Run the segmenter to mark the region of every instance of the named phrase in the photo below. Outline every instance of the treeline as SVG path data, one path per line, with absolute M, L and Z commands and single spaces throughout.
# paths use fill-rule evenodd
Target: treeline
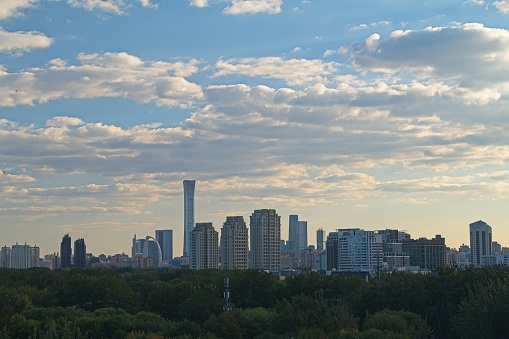
M 39 269 L 24 270 L 0 269 L 0 338 L 302 338 L 506 338 L 509 328 L 509 267 L 493 266 L 480 269 L 470 268 L 465 270 L 445 269 L 430 275 L 399 273 L 387 274 L 367 282 L 358 277 L 338 275 L 327 276 L 323 273 L 312 272 L 280 281 L 270 274 L 251 270 L 228 271 L 232 312 L 223 312 L 223 288 L 225 271 L 214 270 L 200 271 L 182 270 L 91 269 L 51 270 Z

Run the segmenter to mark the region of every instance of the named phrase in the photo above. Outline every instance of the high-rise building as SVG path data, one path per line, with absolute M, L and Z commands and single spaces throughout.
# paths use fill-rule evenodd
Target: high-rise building
M 196 223 L 196 227 L 191 231 L 190 240 L 191 249 L 190 252 L 190 268 L 195 270 L 206 269 L 217 269 L 219 265 L 218 242 L 218 233 L 214 229 L 211 222 L 206 222 L 202 223 Z
M 31 267 L 39 267 L 40 253 L 40 248 L 36 245 L 32 247 L 31 248 Z
M 71 238 L 67 233 L 63 238 L 61 244 L 61 249 L 60 253 L 61 261 L 61 268 L 66 268 L 71 267 L 72 250 L 71 243 Z
M 319 228 L 316 233 L 317 245 L 317 250 L 319 251 L 323 251 L 324 249 L 324 245 L 325 233 L 323 229 L 321 228 Z
M 25 243 L 24 245 L 20 245 L 16 244 L 12 246 L 11 255 L 11 268 L 24 269 L 31 268 L 32 266 L 31 260 L 32 256 L 32 251 L 30 246 Z
M 190 235 L 194 227 L 195 222 L 194 207 L 195 180 L 183 180 L 184 198 L 184 237 L 183 256 L 189 256 L 190 252 Z
M 481 257 L 484 255 L 492 255 L 492 228 L 487 224 L 480 220 L 469 225 L 470 233 L 470 263 L 477 267 L 481 266 Z
M 243 216 L 228 216 L 221 229 L 221 239 L 220 243 L 221 259 L 221 269 L 248 269 L 248 231 Z
M 261 269 L 278 270 L 281 268 L 281 263 L 280 250 L 281 246 L 280 242 L 281 238 L 280 230 L 281 226 L 280 221 L 280 216 L 277 214 L 275 209 L 263 209 L 259 210 L 255 210 L 250 217 L 250 238 L 251 260 L 251 268 Z
M 0 261 L 0 267 L 3 268 L 11 268 L 11 248 L 5 245 L 3 246 L 1 250 Z
M 86 253 L 86 247 L 85 242 L 83 238 L 79 238 L 75 240 L 74 245 L 74 267 L 79 268 L 86 268 L 87 266 Z
M 162 260 L 164 261 L 168 261 L 172 259 L 173 259 L 173 230 L 165 229 L 167 230 L 156 230 L 155 233 L 156 237 L 155 237 L 161 248 L 162 252 Z
M 143 250 L 142 254 L 143 258 L 153 258 L 153 260 L 148 260 L 149 264 L 145 265 L 145 267 L 159 267 L 162 262 L 162 250 L 160 245 L 158 241 L 154 238 L 150 236 L 146 236 L 146 237 L 143 243 Z
M 374 231 L 368 231 L 357 229 L 339 229 L 334 232 L 329 233 L 326 244 L 327 254 L 327 271 L 352 271 L 364 269 L 375 269 L 383 264 L 382 249 L 382 241 L 381 236 L 375 234 Z
M 289 218 L 289 239 L 288 243 L 289 243 L 286 249 L 288 251 L 298 251 L 299 241 L 299 224 L 298 215 L 290 215 Z
M 421 238 L 417 239 L 408 239 L 402 240 L 402 252 L 410 256 L 410 265 L 414 266 L 418 266 L 422 269 L 427 270 L 434 271 L 438 268 L 446 265 L 446 250 L 445 239 L 438 235 L 432 239 Z
M 299 230 L 298 239 L 298 244 L 296 249 L 297 251 L 301 251 L 307 248 L 308 246 L 307 224 L 307 221 L 299 221 L 298 224 L 298 232 Z

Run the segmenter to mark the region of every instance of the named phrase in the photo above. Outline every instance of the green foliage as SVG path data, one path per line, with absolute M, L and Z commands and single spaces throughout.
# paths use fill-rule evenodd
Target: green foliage
M 361 328 L 365 330 L 371 329 L 375 329 L 409 337 L 410 338 L 421 339 L 429 338 L 432 336 L 432 332 L 429 328 L 424 320 L 417 314 L 407 311 L 400 311 L 385 310 L 367 315 Z

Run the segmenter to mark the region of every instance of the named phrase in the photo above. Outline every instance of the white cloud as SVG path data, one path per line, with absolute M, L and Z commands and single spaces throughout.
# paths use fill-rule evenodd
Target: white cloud
M 153 102 L 157 105 L 166 105 L 171 106 L 183 104 L 188 105 L 202 98 L 202 92 L 200 86 L 190 82 L 183 78 L 197 71 L 197 61 L 193 59 L 185 62 L 144 61 L 137 57 L 123 52 L 118 53 L 90 54 L 80 53 L 77 58 L 81 65 L 71 65 L 60 59 L 53 59 L 47 68 L 37 68 L 27 69 L 17 73 L 0 72 L 0 93 L 1 105 L 7 106 L 22 105 L 32 105 L 60 98 L 124 97 L 139 103 Z
M 0 8 L 0 19 L 4 19 L 8 18 L 12 16 L 17 16 L 21 14 L 20 10 L 32 7 L 39 0 L 2 0 Z
M 265 13 L 272 14 L 276 14 L 281 12 L 282 0 L 231 0 L 231 3 L 222 11 L 226 14 L 235 15 L 246 14 Z
M 261 58 L 253 58 L 235 59 L 219 60 L 215 65 L 216 71 L 213 76 L 218 77 L 233 74 L 248 75 L 246 76 L 279 79 L 285 80 L 289 85 L 300 85 L 318 82 L 327 82 L 327 76 L 335 72 L 338 68 L 339 64 L 332 62 L 324 62 L 318 59 L 311 60 L 305 59 L 293 59 L 285 60 L 279 57 L 263 57 Z
M 98 10 L 115 14 L 121 15 L 125 14 L 125 10 L 127 6 L 123 0 L 66 0 L 70 5 L 74 7 L 79 7 L 89 11 Z
M 189 0 L 190 6 L 201 8 L 206 7 L 209 5 L 208 0 Z
M 0 52 L 23 52 L 30 51 L 37 48 L 45 48 L 50 46 L 53 40 L 42 33 L 34 31 L 28 32 L 23 32 L 19 31 L 15 32 L 9 32 L 4 30 L 0 27 Z
M 509 13 L 509 1 L 503 0 L 501 1 L 496 1 L 492 4 L 497 8 L 497 10 L 503 13 Z
M 158 8 L 158 4 L 154 3 L 153 3 L 149 0 L 139 0 L 140 4 L 144 7 L 151 8 Z

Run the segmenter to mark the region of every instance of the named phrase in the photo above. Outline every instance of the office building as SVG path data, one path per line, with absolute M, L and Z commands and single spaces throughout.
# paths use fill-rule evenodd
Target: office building
M 243 216 L 228 216 L 221 229 L 221 239 L 220 243 L 221 261 L 221 269 L 248 269 L 248 231 Z
M 25 243 L 24 245 L 20 245 L 17 243 L 12 246 L 11 255 L 11 268 L 22 269 L 27 269 L 33 267 L 31 262 L 32 254 L 32 250 L 30 246 Z
M 194 227 L 195 222 L 194 205 L 195 180 L 183 180 L 184 198 L 184 237 L 183 256 L 189 256 L 190 250 L 190 235 Z
M 330 232 L 326 242 L 327 258 L 327 271 L 357 271 L 365 269 L 376 269 L 383 264 L 382 242 L 382 238 L 373 231 L 368 231 L 357 229 L 339 229 L 334 232 Z
M 403 247 L 403 253 L 410 256 L 410 266 L 419 266 L 421 270 L 434 271 L 446 265 L 446 250 L 445 239 L 438 235 L 436 237 L 432 239 L 423 238 L 415 239 L 406 239 L 402 241 Z
M 299 244 L 299 224 L 298 215 L 290 215 L 289 218 L 289 237 L 288 244 L 286 250 L 290 252 L 291 251 L 297 251 Z
M 322 251 L 326 248 L 324 246 L 325 234 L 324 230 L 321 228 L 319 228 L 316 233 L 317 245 L 317 251 Z
M 277 270 L 281 268 L 280 254 L 281 244 L 280 242 L 281 238 L 281 231 L 280 216 L 277 214 L 275 209 L 263 209 L 259 210 L 255 210 L 250 217 L 250 238 L 251 260 L 251 267 L 257 269 L 262 269 Z
M 469 225 L 470 235 L 470 263 L 477 267 L 481 267 L 481 257 L 485 255 L 492 255 L 492 228 L 487 224 L 480 220 Z
M 155 233 L 156 237 L 155 237 L 161 248 L 162 252 L 162 260 L 164 261 L 168 261 L 172 259 L 173 259 L 173 230 L 165 229 L 167 230 L 156 230 Z
M 85 242 L 83 238 L 78 238 L 74 243 L 74 264 L 73 266 L 77 268 L 86 268 L 87 266 L 86 253 L 86 247 Z
M 72 261 L 72 255 L 71 238 L 67 233 L 63 238 L 61 244 L 60 252 L 61 262 L 61 268 L 66 268 L 71 267 Z
M 5 245 L 2 247 L 0 257 L 0 267 L 3 268 L 11 268 L 11 248 Z
M 143 243 L 143 249 L 142 256 L 144 259 L 149 258 L 154 258 L 149 261 L 145 260 L 146 264 L 145 263 L 145 267 L 160 267 L 162 260 L 162 250 L 159 243 L 155 238 L 147 235 Z
M 190 268 L 195 270 L 206 269 L 217 269 L 219 266 L 218 239 L 218 233 L 214 229 L 211 222 L 206 222 L 202 223 L 196 223 L 196 227 L 191 231 L 190 240 Z
M 145 243 L 146 238 L 137 239 L 136 234 L 134 234 L 132 241 L 132 253 L 131 257 L 134 258 L 138 255 L 143 255 L 143 251 Z

